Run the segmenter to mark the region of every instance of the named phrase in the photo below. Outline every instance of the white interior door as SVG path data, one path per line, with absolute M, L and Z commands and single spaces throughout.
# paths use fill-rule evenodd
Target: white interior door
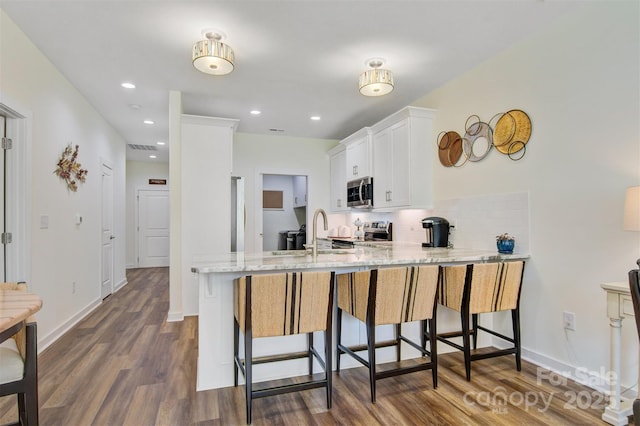
M 138 267 L 169 267 L 169 252 L 170 248 L 169 239 L 169 213 L 170 209 L 169 202 L 169 190 L 139 190 L 137 199 L 138 203 Z
M 102 231 L 101 235 L 102 245 L 101 250 L 102 256 L 101 269 L 101 296 L 103 299 L 111 294 L 113 290 L 114 251 L 113 241 L 116 237 L 113 233 L 113 170 L 108 164 L 102 163 Z

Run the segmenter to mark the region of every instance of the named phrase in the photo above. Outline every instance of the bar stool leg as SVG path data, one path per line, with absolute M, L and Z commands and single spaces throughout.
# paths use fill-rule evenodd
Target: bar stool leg
M 332 352 L 331 348 L 332 338 L 332 332 L 330 328 L 324 332 L 325 340 L 325 376 L 327 383 L 326 393 L 327 399 L 327 409 L 330 409 L 332 405 Z
M 397 362 L 401 362 L 401 340 L 399 336 L 401 335 L 401 324 L 396 324 L 395 327 L 395 331 L 396 351 L 396 358 Z
M 234 363 L 233 361 L 234 369 L 234 387 L 238 387 L 238 367 L 237 363 L 239 352 L 239 325 L 236 318 L 234 316 Z
M 514 345 L 516 349 L 515 358 L 516 356 L 516 361 L 517 371 L 521 371 L 521 346 L 520 325 L 519 308 L 512 310 L 513 333 L 514 337 Z
M 430 355 L 430 359 L 432 366 L 432 376 L 434 389 L 437 388 L 437 369 L 438 365 L 437 358 L 437 346 L 436 323 L 436 315 L 434 314 L 432 318 L 428 320 L 429 326 Z
M 469 314 L 467 310 L 463 309 L 461 314 L 462 322 L 462 334 L 463 342 L 464 356 L 466 376 L 466 380 L 470 382 L 471 376 L 471 360 L 470 347 Z
M 336 372 L 339 373 L 340 371 L 340 361 L 342 352 L 340 348 L 341 342 L 342 315 L 343 311 L 338 306 L 337 311 L 336 319 L 337 337 L 336 362 Z
M 477 348 L 477 344 L 478 324 L 478 314 L 472 314 L 472 329 L 473 345 L 473 349 L 476 350 Z
M 28 419 L 26 407 L 26 394 L 24 393 L 18 393 L 17 395 L 18 409 L 18 417 L 19 421 L 18 424 L 28 424 Z
M 246 408 L 247 424 L 251 424 L 252 416 L 252 335 L 251 330 L 246 330 L 244 338 L 245 350 L 245 376 L 246 404 Z
M 27 424 L 31 426 L 39 426 L 38 389 L 38 377 L 37 354 L 37 323 L 29 323 L 26 327 L 26 345 L 27 357 L 31 358 L 31 362 L 34 366 L 32 371 L 28 372 L 27 385 L 29 392 L 23 394 L 24 410 L 26 416 Z
M 367 329 L 368 358 L 369 366 L 370 385 L 371 395 L 371 402 L 374 403 L 376 402 L 376 366 L 375 343 L 375 325 L 368 322 L 366 327 Z
M 312 376 L 313 374 L 313 355 L 312 350 L 314 343 L 314 337 L 312 332 L 308 333 L 307 334 L 307 345 L 308 363 L 309 375 Z

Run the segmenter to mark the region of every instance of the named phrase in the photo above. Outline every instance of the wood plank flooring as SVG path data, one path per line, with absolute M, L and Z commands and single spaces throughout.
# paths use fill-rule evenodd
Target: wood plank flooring
M 169 272 L 167 268 L 129 269 L 127 276 L 129 284 L 108 298 L 104 303 L 39 356 L 40 421 L 44 425 L 245 425 L 244 386 L 196 392 L 197 317 L 188 317 L 182 322 L 167 323 Z M 327 411 L 323 389 L 254 400 L 253 424 L 304 425 L 590 425 L 606 424 L 599 419 L 606 399 L 590 389 L 571 382 L 554 386 L 547 380 L 538 380 L 537 366 L 523 361 L 523 372 L 516 372 L 514 357 L 503 357 L 474 362 L 471 383 L 465 382 L 462 356 L 459 352 L 439 356 L 439 387 L 433 390 L 430 371 L 385 379 L 378 382 L 376 405 L 370 403 L 367 369 L 361 368 L 350 369 L 334 375 L 333 408 Z M 0 398 L 0 423 L 14 422 L 17 414 L 14 397 Z

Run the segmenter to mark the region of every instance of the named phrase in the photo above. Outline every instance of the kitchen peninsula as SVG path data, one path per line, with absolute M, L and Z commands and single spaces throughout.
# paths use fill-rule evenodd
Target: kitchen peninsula
M 199 304 L 199 324 L 197 390 L 219 388 L 233 385 L 233 279 L 244 275 L 305 270 L 328 270 L 342 273 L 381 267 L 427 264 L 455 264 L 477 262 L 493 262 L 528 258 L 528 254 L 500 254 L 496 252 L 466 249 L 422 248 L 419 244 L 396 242 L 391 243 L 363 243 L 352 249 L 332 249 L 320 250 L 315 258 L 305 251 L 269 252 L 248 254 L 236 253 L 214 256 L 191 266 L 198 278 Z M 306 374 L 306 360 L 298 360 L 269 366 L 269 370 L 258 364 L 254 370 L 254 380 L 259 381 Z M 306 336 L 300 335 L 298 340 L 275 338 L 264 339 L 254 346 L 254 357 L 276 352 L 286 342 L 286 346 L 304 348 Z M 361 343 L 364 335 L 357 321 L 343 320 L 343 336 L 352 340 L 345 343 Z M 415 357 L 417 352 L 404 351 L 402 356 Z M 417 327 L 405 334 L 418 333 Z M 342 365 L 349 367 L 346 358 Z M 379 361 L 386 361 L 383 353 Z

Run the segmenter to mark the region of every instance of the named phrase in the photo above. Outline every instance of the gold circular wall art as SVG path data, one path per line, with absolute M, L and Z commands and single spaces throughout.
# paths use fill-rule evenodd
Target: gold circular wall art
M 498 151 L 510 156 L 524 149 L 531 135 L 532 126 L 529 116 L 523 111 L 515 109 L 505 113 L 498 119 L 493 132 L 493 145 Z

